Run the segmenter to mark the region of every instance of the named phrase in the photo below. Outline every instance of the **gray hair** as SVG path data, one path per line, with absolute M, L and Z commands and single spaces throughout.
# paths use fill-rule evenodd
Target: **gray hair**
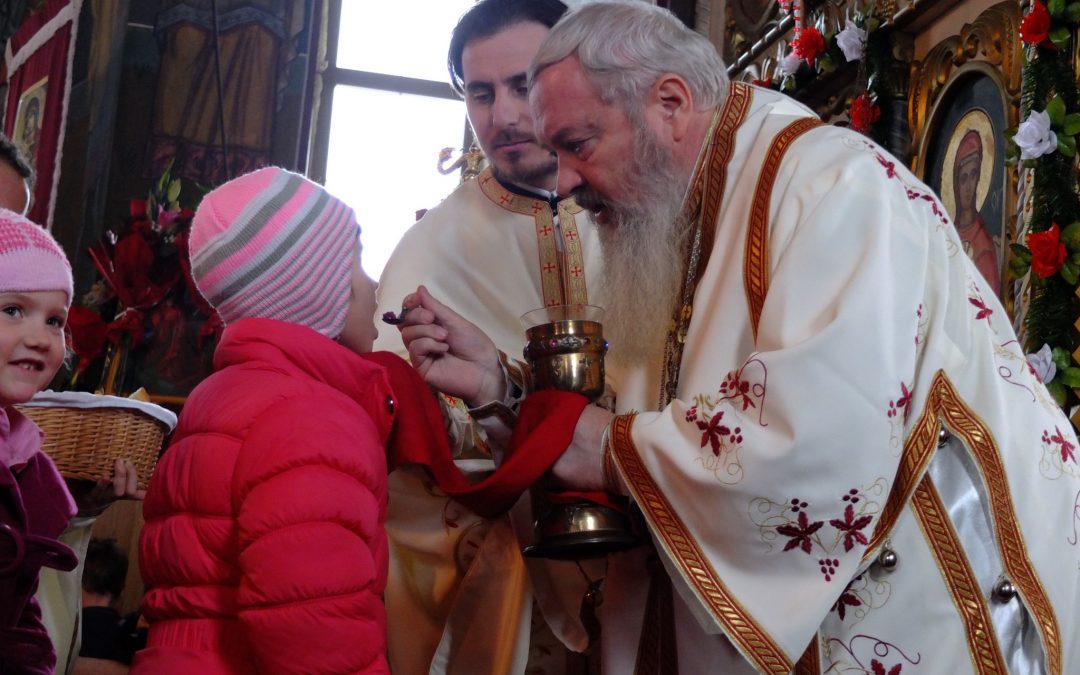
M 542 44 L 529 70 L 530 85 L 543 69 L 576 54 L 586 77 L 594 86 L 600 99 L 606 104 L 618 106 L 629 112 L 638 111 L 643 104 L 646 92 L 663 74 L 672 73 L 682 77 L 688 84 L 697 109 L 704 110 L 719 105 L 727 92 L 728 80 L 725 65 L 714 47 L 706 38 L 687 27 L 668 10 L 643 2 L 587 2 L 570 11 L 552 29 Z

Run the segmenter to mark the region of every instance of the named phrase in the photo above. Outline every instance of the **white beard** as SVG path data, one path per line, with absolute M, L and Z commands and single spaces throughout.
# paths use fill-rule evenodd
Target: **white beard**
M 632 167 L 636 172 L 624 176 L 622 190 L 628 197 L 621 203 L 606 202 L 610 220 L 598 230 L 605 265 L 598 291 L 606 304 L 603 323 L 612 357 L 631 365 L 654 361 L 662 351 L 670 328 L 685 270 L 689 228 L 681 214 L 684 196 L 689 179 L 688 173 L 679 170 L 670 152 L 658 143 L 647 128 L 637 127 Z M 596 196 L 587 194 L 585 202 Z

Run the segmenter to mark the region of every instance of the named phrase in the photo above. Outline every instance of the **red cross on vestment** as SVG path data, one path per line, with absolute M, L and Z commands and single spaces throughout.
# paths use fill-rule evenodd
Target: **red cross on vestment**
M 543 266 L 543 271 L 550 274 L 556 270 L 556 266 L 552 263 L 551 264 L 550 262 Z

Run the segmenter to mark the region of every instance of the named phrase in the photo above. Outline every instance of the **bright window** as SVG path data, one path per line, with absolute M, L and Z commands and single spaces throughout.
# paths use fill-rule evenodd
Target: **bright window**
M 466 140 L 465 106 L 450 89 L 445 65 L 450 34 L 459 17 L 471 6 L 474 0 L 413 0 L 409 2 L 374 2 L 370 0 L 340 0 L 330 4 L 329 66 L 324 75 L 324 91 L 311 174 L 314 179 L 323 181 L 329 191 L 353 206 L 362 229 L 363 267 L 376 280 L 399 239 L 414 221 L 416 212 L 437 205 L 459 183 L 459 174 L 441 175 L 437 169 L 439 151 L 445 147 L 462 148 Z

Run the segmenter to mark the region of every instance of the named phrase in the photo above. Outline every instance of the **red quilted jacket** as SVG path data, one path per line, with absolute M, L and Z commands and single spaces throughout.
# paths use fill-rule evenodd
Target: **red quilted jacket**
M 387 578 L 388 554 L 383 524 L 387 503 L 385 442 L 393 421 L 393 399 L 385 370 L 308 328 L 270 320 L 248 319 L 227 326 L 215 354 L 215 372 L 189 396 L 171 445 L 156 468 L 145 502 L 139 564 L 148 588 L 142 607 L 151 624 L 147 649 L 138 654 L 132 672 L 155 675 L 238 673 L 385 673 L 386 617 L 381 598 Z

